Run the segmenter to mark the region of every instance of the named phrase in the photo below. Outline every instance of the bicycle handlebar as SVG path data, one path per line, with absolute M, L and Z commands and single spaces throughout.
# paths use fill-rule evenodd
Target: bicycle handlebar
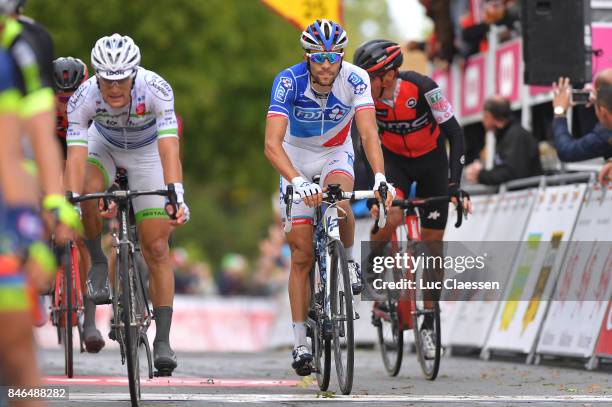
M 70 201 L 75 204 L 80 202 L 97 199 L 106 199 L 114 201 L 123 201 L 139 196 L 150 195 L 169 196 L 170 192 L 169 190 L 152 190 L 144 191 L 116 190 L 114 191 L 110 191 L 98 193 L 93 193 L 71 198 Z

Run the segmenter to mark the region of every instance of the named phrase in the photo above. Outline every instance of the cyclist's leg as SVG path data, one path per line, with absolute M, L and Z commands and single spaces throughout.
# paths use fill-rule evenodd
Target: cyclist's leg
M 18 260 L 14 257 L 2 256 L 0 260 L 0 326 L 8 328 L 0 331 L 0 376 L 4 385 L 16 388 L 39 387 L 41 383 L 35 352 L 35 346 L 32 329 L 32 315 L 30 309 L 32 305 L 29 300 L 26 289 L 26 281 L 24 273 L 19 270 Z M 41 406 L 42 402 L 24 401 L 18 406 Z
M 149 283 L 154 316 L 156 324 L 156 333 L 154 341 L 154 365 L 158 370 L 169 374 L 176 368 L 177 364 L 176 356 L 171 348 L 169 338 L 173 309 L 174 287 L 174 277 L 169 252 L 169 246 L 170 226 L 168 217 L 164 209 L 165 198 L 160 196 L 141 196 L 133 199 L 133 207 L 137 224 L 142 253 L 149 270 Z M 166 189 L 163 176 L 163 170 L 156 142 L 147 146 L 127 152 L 122 152 L 117 162 L 121 166 L 127 169 L 130 189 L 141 190 Z
M 87 288 L 84 294 L 84 341 L 88 352 L 97 353 L 104 347 L 105 343 L 95 323 L 95 315 L 96 303 L 102 303 L 108 300 L 110 293 L 108 278 L 108 261 L 101 245 L 102 220 L 99 214 L 98 200 L 89 200 L 81 203 L 82 215 L 85 233 L 83 243 L 87 249 L 91 263 L 86 282 Z M 83 190 L 84 194 L 102 192 L 109 184 L 109 175 L 115 173 L 116 168 L 109 148 L 92 124 L 89 130 L 88 159 L 86 170 L 85 184 Z
M 291 264 L 288 289 L 290 302 L 294 340 L 293 359 L 292 366 L 299 375 L 307 375 L 311 374 L 310 363 L 312 359 L 312 354 L 307 344 L 306 325 L 306 320 L 310 299 L 310 285 L 309 274 L 312 268 L 314 260 L 313 237 L 313 227 L 314 209 L 307 207 L 303 201 L 292 203 L 292 229 L 287 235 L 287 239 L 291 252 Z M 284 193 L 289 182 L 281 177 L 280 188 L 280 207 L 282 222 L 287 222 L 286 215 L 286 207 L 283 199 Z
M 445 151 L 436 150 L 419 158 L 418 163 L 415 169 L 418 173 L 416 197 L 423 198 L 438 196 L 448 195 L 448 163 Z M 420 210 L 421 228 L 421 237 L 430 256 L 444 256 L 442 241 L 448 215 L 448 202 L 440 202 L 429 206 Z M 444 275 L 444 269 L 441 264 L 436 263 L 433 269 L 425 270 L 424 277 L 426 282 L 442 282 Z M 438 301 L 442 291 L 435 289 L 425 291 L 425 308 L 433 309 L 433 303 Z

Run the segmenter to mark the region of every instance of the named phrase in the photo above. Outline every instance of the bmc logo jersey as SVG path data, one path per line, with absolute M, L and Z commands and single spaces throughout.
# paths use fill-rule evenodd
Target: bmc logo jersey
M 69 100 L 67 107 L 69 125 L 67 135 L 67 145 L 87 145 L 89 123 L 93 119 L 93 124 L 99 133 L 113 146 L 125 149 L 136 149 L 152 143 L 160 138 L 169 137 L 178 137 L 178 126 L 174 108 L 174 97 L 172 89 L 166 81 L 155 73 L 139 67 L 131 92 L 131 103 L 123 108 L 114 109 L 105 102 L 98 87 L 96 76 L 93 76 L 81 85 Z
M 371 95 L 369 77 L 365 71 L 347 62 L 342 62 L 342 66 L 329 94 L 327 100 L 316 98 L 310 86 L 308 67 L 305 61 L 282 71 L 275 79 L 272 88 L 268 117 L 278 116 L 287 117 L 289 121 L 285 136 L 284 141 L 293 146 L 317 152 L 322 152 L 329 148 L 351 143 L 349 135 L 352 121 L 356 111 L 375 108 Z
M 454 115 L 452 107 L 437 84 L 430 78 L 412 71 L 400 73 L 393 100 L 376 100 L 376 116 L 382 145 L 388 150 L 396 154 L 408 157 L 419 157 L 437 148 L 440 131 L 439 125 L 451 119 Z

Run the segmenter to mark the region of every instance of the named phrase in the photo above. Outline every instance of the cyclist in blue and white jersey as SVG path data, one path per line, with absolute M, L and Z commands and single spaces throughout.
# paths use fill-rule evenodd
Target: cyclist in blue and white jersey
M 173 91 L 169 84 L 157 74 L 140 67 L 140 50 L 130 37 L 115 34 L 98 40 L 92 50 L 91 61 L 96 74 L 81 85 L 68 102 L 67 165 L 65 177 L 67 189 L 75 194 L 100 192 L 108 188 L 114 179 L 117 167 L 124 167 L 128 173 L 130 190 L 162 189 L 173 183 L 178 203 L 177 219 L 170 222 L 167 215 L 177 210 L 160 196 L 145 196 L 134 198 L 133 203 L 143 255 L 150 271 L 150 288 L 156 326 L 154 345 L 154 365 L 161 373 L 170 374 L 177 366 L 176 356 L 170 346 L 169 335 L 173 309 L 174 279 L 170 261 L 168 241 L 172 224 L 182 224 L 189 220 L 189 209 L 185 203 Z M 85 239 L 92 265 L 88 276 L 86 300 L 98 304 L 109 301 L 108 261 L 101 247 L 101 223 L 97 202 L 89 201 L 82 204 Z M 86 345 L 102 347 L 105 343 L 95 325 L 95 307 L 88 307 L 94 310 L 91 315 L 85 315 L 84 333 Z
M 314 258 L 312 243 L 314 208 L 322 203 L 322 188 L 329 184 L 340 184 L 344 191 L 352 191 L 354 182 L 353 164 L 354 154 L 350 133 L 352 123 L 355 119 L 367 157 L 375 173 L 375 192 L 386 182 L 383 160 L 375 117 L 374 105 L 369 88 L 369 77 L 365 71 L 343 60 L 344 50 L 348 41 L 347 34 L 341 26 L 332 21 L 323 19 L 315 21 L 301 33 L 300 41 L 304 52 L 304 61 L 284 70 L 276 76 L 273 84 L 265 132 L 265 155 L 281 176 L 281 207 L 284 207 L 283 193 L 290 182 L 303 199 L 293 206 L 293 227 L 287 237 L 291 250 L 291 270 L 289 280 L 289 291 L 294 333 L 293 367 L 299 375 L 310 375 L 312 355 L 307 345 L 305 321 L 309 302 L 309 274 Z M 354 218 L 348 202 L 338 204 L 346 213 L 346 220 L 340 223 L 340 234 L 348 257 L 353 291 L 357 295 L 362 289 L 361 273 L 352 253 L 354 238 Z M 388 206 L 394 195 L 393 187 L 389 185 Z M 319 184 L 312 182 L 315 175 L 321 175 Z

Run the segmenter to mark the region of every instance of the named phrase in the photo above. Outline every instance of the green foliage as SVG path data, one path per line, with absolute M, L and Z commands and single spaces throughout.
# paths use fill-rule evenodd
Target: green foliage
M 143 66 L 160 74 L 171 84 L 175 93 L 176 109 L 184 119 L 184 136 L 182 150 L 187 200 L 192 211 L 192 221 L 177 233 L 177 242 L 201 248 L 201 255 L 217 261 L 227 250 L 252 255 L 257 254 L 257 245 L 271 219 L 271 195 L 278 189 L 278 176 L 263 154 L 264 125 L 273 77 L 284 68 L 300 61 L 299 31 L 257 0 L 104 0 L 98 1 L 64 0 L 60 1 L 28 0 L 26 14 L 48 28 L 54 39 L 56 56 L 75 56 L 89 64 L 91 49 L 97 39 L 115 32 L 131 36 L 140 47 Z M 345 8 L 345 13 L 366 3 L 360 0 Z

